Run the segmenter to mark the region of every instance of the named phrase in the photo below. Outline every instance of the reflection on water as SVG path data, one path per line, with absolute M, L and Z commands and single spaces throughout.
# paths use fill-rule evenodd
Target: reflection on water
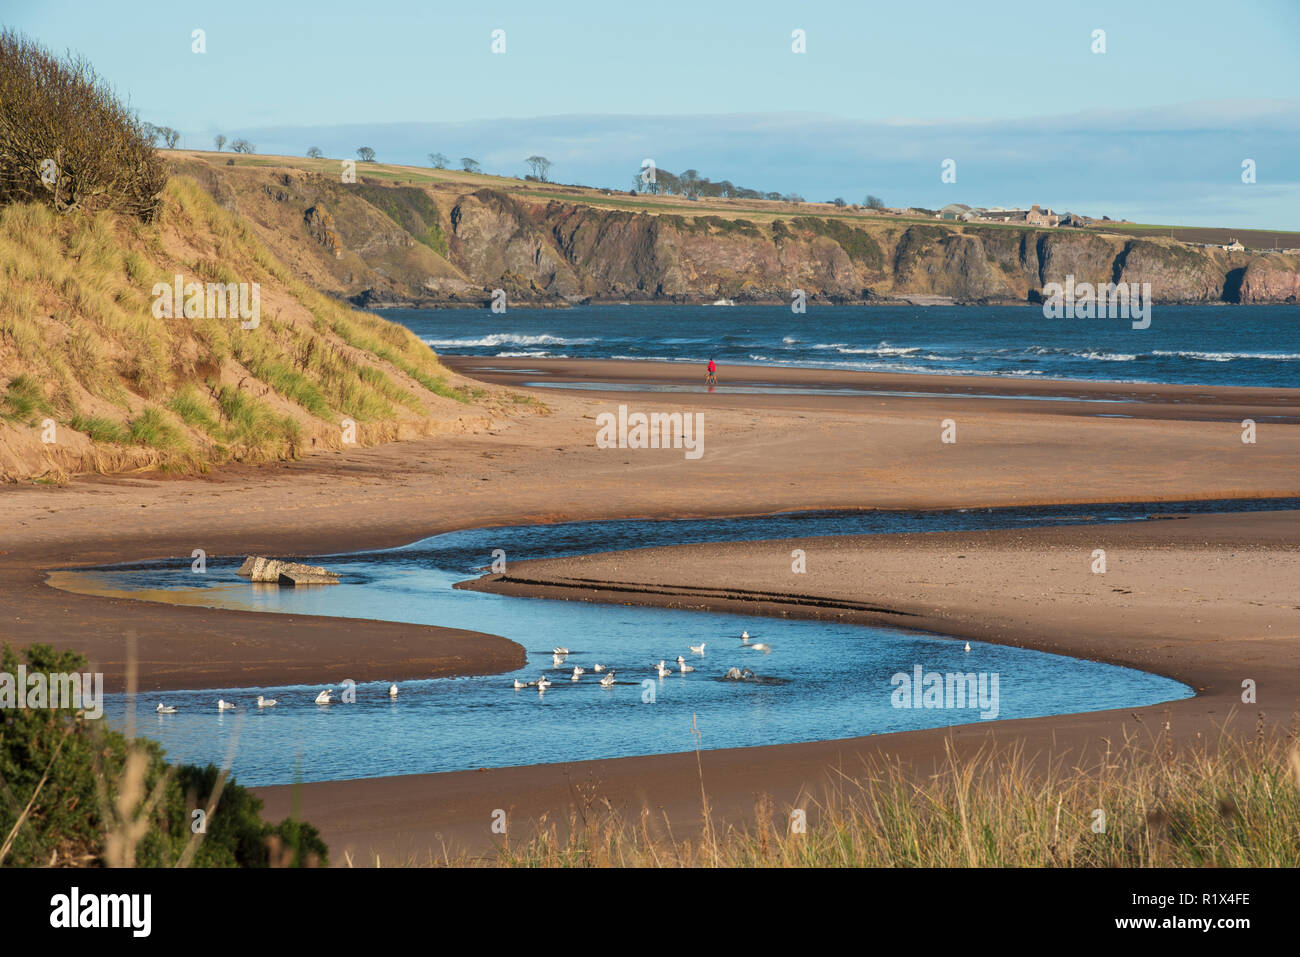
M 451 588 L 490 565 L 492 549 L 502 548 L 511 560 L 691 541 L 725 541 L 870 531 L 920 531 L 1144 518 L 1148 514 L 1209 510 L 1215 503 L 918 512 L 817 513 L 689 522 L 622 521 L 470 530 L 440 535 L 400 548 L 319 559 L 342 576 L 338 586 L 292 589 L 253 586 L 233 573 L 242 558 L 209 559 L 206 575 L 192 574 L 188 558 L 85 572 L 82 586 L 151 592 L 213 606 L 437 624 L 505 635 L 528 649 L 528 665 L 514 674 L 401 682 L 397 699 L 387 697 L 388 681 L 358 685 L 355 703 L 313 704 L 314 696 L 329 682 L 338 693 L 347 674 L 323 675 L 322 685 L 210 690 L 142 696 L 137 705 L 139 731 L 161 741 L 174 760 L 220 763 L 237 735 L 233 768 L 241 783 L 255 785 L 538 763 L 691 750 L 696 742 L 688 730 L 695 719 L 705 748 L 785 743 L 890 732 L 981 721 L 977 708 L 895 707 L 893 675 L 915 671 L 998 675 L 998 719 L 1147 705 L 1192 695 L 1182 683 L 1137 671 L 1026 650 L 961 641 L 882 628 L 647 608 L 514 598 Z M 121 726 L 126 700 L 117 694 L 105 701 L 109 720 Z M 731 667 L 750 668 L 763 681 L 720 681 Z M 544 675 L 554 683 L 543 692 L 511 685 Z M 366 625 L 358 623 L 355 641 L 359 661 L 367 654 Z M 616 684 L 602 688 L 596 663 L 616 672 Z M 217 698 L 237 701 L 238 711 L 218 714 Z M 257 694 L 279 700 L 276 708 L 257 711 Z M 561 668 L 553 665 L 552 648 L 571 649 Z M 179 708 L 176 715 L 154 715 L 158 700 Z M 770 653 L 744 645 L 739 636 L 745 630 Z M 696 670 L 683 675 L 674 665 L 679 654 Z M 655 671 L 661 659 L 675 670 L 661 679 Z M 1297 506 L 1294 501 L 1272 501 L 1255 507 Z M 569 678 L 575 665 L 586 670 L 577 682 Z M 704 656 L 688 650 L 704 642 Z

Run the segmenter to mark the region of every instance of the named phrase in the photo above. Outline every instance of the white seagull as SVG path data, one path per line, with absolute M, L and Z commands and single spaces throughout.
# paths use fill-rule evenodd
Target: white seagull
M 558 652 L 553 655 L 553 665 L 557 668 L 562 666 L 566 657 Z
M 694 667 L 687 665 L 683 656 L 677 656 L 677 662 L 682 673 L 684 673 L 695 671 Z
M 770 653 L 771 649 L 770 646 L 764 643 L 754 643 L 749 647 L 764 653 Z
M 391 683 L 388 691 L 388 695 L 390 698 L 394 698 L 398 696 L 398 687 L 395 683 Z
M 702 642 L 701 644 L 689 646 L 689 650 L 693 653 L 701 655 L 705 654 L 705 649 L 706 643 Z
M 536 683 L 539 690 L 543 690 L 552 684 L 543 674 Z
M 578 681 L 581 675 L 585 673 L 585 671 L 582 667 L 575 666 L 570 680 Z
M 332 687 L 319 693 L 314 700 L 316 704 L 323 705 L 331 703 L 332 697 Z
M 601 686 L 607 687 L 614 685 L 615 675 L 614 671 L 609 671 L 600 681 Z
M 226 702 L 220 698 L 217 705 L 219 711 L 230 710 L 234 710 L 237 706 L 232 702 Z
M 566 647 L 557 647 L 553 649 L 553 653 L 557 655 L 566 655 L 570 654 L 570 650 Z
M 163 703 L 159 702 L 155 711 L 160 714 L 173 714 L 177 713 L 177 709 L 171 706 L 167 706 Z
M 671 670 L 666 667 L 665 660 L 661 660 L 657 667 L 657 671 L 660 678 L 666 677 L 671 674 Z
M 750 637 L 746 629 L 745 631 L 742 632 L 741 640 L 747 643 Z
M 597 663 L 593 665 L 594 672 L 599 673 L 605 670 L 605 665 Z
M 273 707 L 277 705 L 277 700 L 264 698 L 261 694 L 257 699 L 257 708 Z
M 969 653 L 971 649 L 970 643 L 966 641 L 964 648 L 965 652 Z
M 515 689 L 520 689 L 525 688 L 531 686 L 531 683 L 527 683 L 523 682 L 516 678 L 513 685 Z

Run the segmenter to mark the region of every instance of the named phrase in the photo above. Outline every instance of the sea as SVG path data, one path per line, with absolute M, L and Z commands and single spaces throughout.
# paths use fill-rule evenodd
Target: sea
M 380 313 L 408 327 L 440 355 L 515 358 L 631 359 L 702 364 L 713 358 L 721 365 L 809 367 L 883 372 L 1269 387 L 1300 387 L 1300 305 L 1152 305 L 1150 328 L 1136 329 L 1126 319 L 1060 319 L 1044 317 L 1042 306 L 810 306 L 800 315 L 785 306 L 706 306 L 643 304 L 601 304 L 561 309 L 509 308 L 503 313 L 458 309 L 380 309 Z

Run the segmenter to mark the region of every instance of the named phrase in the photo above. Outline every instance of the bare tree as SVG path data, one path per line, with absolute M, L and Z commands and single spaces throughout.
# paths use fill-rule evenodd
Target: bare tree
M 884 208 L 884 203 L 882 199 L 874 195 L 868 194 L 866 198 L 865 204 L 869 209 L 878 210 Z
M 317 146 L 313 146 L 308 149 L 306 154 L 308 158 L 319 159 L 323 157 L 322 151 Z
M 166 144 L 168 149 L 174 149 L 177 142 L 180 136 L 180 132 L 174 128 L 166 127 L 161 127 L 161 134 Z
M 428 159 L 431 166 L 436 169 L 445 169 L 449 161 L 445 155 L 439 152 L 433 152 L 428 154 Z
M 255 145 L 246 139 L 242 138 L 234 140 L 231 145 L 234 152 L 245 154 L 251 154 L 255 152 Z
M 532 171 L 533 175 L 541 182 L 548 182 L 548 174 L 552 164 L 550 160 L 543 156 L 539 155 L 534 155 L 527 158 L 526 161 Z
M 478 173 L 482 171 L 478 162 L 472 158 L 466 157 L 461 157 L 461 166 L 464 171 L 474 173 Z
M 12 30 L 0 30 L 0 202 L 46 202 L 61 214 L 76 210 L 120 209 L 145 221 L 153 221 L 161 207 L 161 194 L 167 179 L 166 167 L 154 152 L 154 133 L 124 106 L 84 59 L 70 56 L 61 59 Z
M 227 142 L 227 137 L 222 134 L 218 134 L 213 141 L 217 151 L 220 152 Z
M 375 158 L 375 150 L 367 146 L 361 146 L 356 151 L 360 161 L 365 162 L 374 162 Z

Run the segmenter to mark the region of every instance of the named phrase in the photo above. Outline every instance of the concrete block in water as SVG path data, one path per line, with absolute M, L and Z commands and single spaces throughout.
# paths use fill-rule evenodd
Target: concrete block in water
M 321 584 L 338 584 L 338 575 L 320 566 L 311 566 L 299 563 L 282 561 L 259 556 L 247 556 L 237 573 L 256 582 L 278 583 L 284 585 Z
M 280 568 L 277 580 L 282 585 L 337 584 L 339 580 L 338 575 L 319 566 L 310 566 L 294 563 L 280 563 Z

